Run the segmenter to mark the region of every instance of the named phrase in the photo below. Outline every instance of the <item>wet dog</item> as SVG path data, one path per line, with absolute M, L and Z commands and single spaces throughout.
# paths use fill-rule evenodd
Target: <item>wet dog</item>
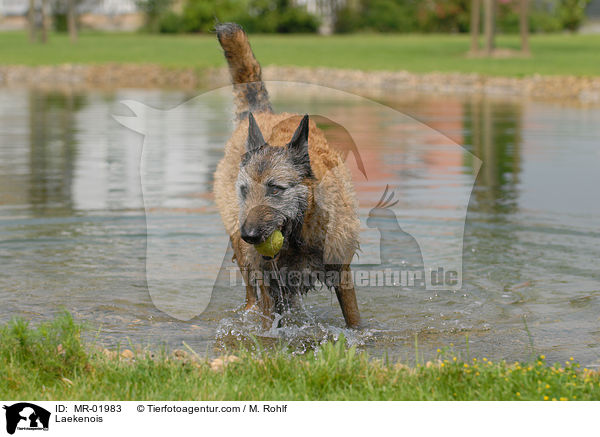
M 360 325 L 360 317 L 350 267 L 351 261 L 357 249 L 360 224 L 356 211 L 356 201 L 350 175 L 340 154 L 329 146 L 324 134 L 308 116 L 273 112 L 265 85 L 261 77 L 261 68 L 254 56 L 245 33 L 236 23 L 217 25 L 216 32 L 229 66 L 236 105 L 236 127 L 225 147 L 225 153 L 216 170 L 214 180 L 214 196 L 232 245 L 235 258 L 246 284 L 246 309 L 258 306 L 268 323 L 273 320 L 274 312 L 282 312 L 291 307 L 295 296 L 306 292 L 320 283 L 335 290 L 346 324 L 352 328 Z M 284 245 L 273 259 L 260 255 L 254 246 L 263 242 L 276 230 L 282 231 Z

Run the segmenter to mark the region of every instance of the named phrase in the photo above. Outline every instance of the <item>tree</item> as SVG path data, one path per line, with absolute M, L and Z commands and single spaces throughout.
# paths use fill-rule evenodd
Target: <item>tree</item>
M 41 42 L 45 44 L 47 42 L 48 38 L 48 33 L 49 21 L 47 12 L 48 4 L 47 0 L 41 0 L 41 26 L 42 30 L 41 37 Z
M 484 0 L 484 22 L 485 44 L 485 54 L 490 57 L 495 47 L 495 0 Z
M 528 11 L 528 0 L 520 0 L 520 27 L 521 47 L 521 51 L 525 54 L 530 54 L 529 43 L 529 34 Z
M 470 31 L 471 37 L 471 53 L 474 54 L 478 53 L 479 49 L 480 16 L 481 12 L 480 10 L 481 0 L 472 0 L 471 7 Z
M 68 6 L 67 15 L 68 29 L 71 42 L 76 42 L 78 38 L 76 14 L 76 0 L 68 0 L 67 8 Z
M 28 18 L 28 22 L 29 38 L 31 42 L 34 42 L 36 38 L 36 17 L 35 0 L 29 0 L 29 7 L 27 16 Z

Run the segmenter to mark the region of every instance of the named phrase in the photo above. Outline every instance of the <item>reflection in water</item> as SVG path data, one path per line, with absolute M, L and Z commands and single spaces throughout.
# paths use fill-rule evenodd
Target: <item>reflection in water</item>
M 477 163 L 454 143 L 460 144 L 483 161 L 470 204 L 465 233 L 463 288 L 459 291 L 429 291 L 394 287 L 358 289 L 358 299 L 368 328 L 361 332 L 345 332 L 334 297 L 324 290 L 305 297 L 300 313 L 279 331 L 260 334 L 302 345 L 344 333 L 349 339 L 373 351 L 403 358 L 413 357 L 414 334 L 418 334 L 420 350 L 427 355 L 446 342 L 462 343 L 468 333 L 471 354 L 514 359 L 527 358 L 531 352 L 523 321 L 525 316 L 538 352 L 544 352 L 551 360 L 574 356 L 583 363 L 598 364 L 600 356 L 597 316 L 600 306 L 600 273 L 597 268 L 600 243 L 600 201 L 598 193 L 588 189 L 599 184 L 600 110 L 572 108 L 498 99 L 409 96 L 385 103 L 431 126 L 429 130 L 414 122 L 397 123 L 372 108 L 353 101 L 311 101 L 305 112 L 328 115 L 319 122 L 330 127 L 330 139 L 359 148 L 360 163 L 352 152 L 346 158 L 354 178 L 362 215 L 368 217 L 388 183 L 394 192 L 394 210 L 380 204 L 366 222 L 360 262 L 388 265 L 403 261 L 420 267 L 426 254 L 414 241 L 425 241 L 441 261 L 449 257 L 442 244 L 459 216 L 456 210 L 456 187 L 467 184 Z M 184 106 L 178 117 L 156 110 L 149 119 L 158 133 L 141 153 L 142 136 L 118 126 L 110 114 L 132 115 L 118 101 L 132 99 L 154 108 L 171 108 L 192 97 L 179 92 L 122 90 L 111 93 L 50 92 L 1 89 L 0 102 L 0 321 L 19 315 L 36 320 L 47 317 L 63 307 L 101 327 L 101 339 L 110 345 L 128 338 L 135 342 L 179 346 L 182 340 L 202 351 L 254 333 L 251 317 L 239 311 L 245 293 L 241 284 L 229 286 L 231 258 L 226 256 L 227 242 L 220 238 L 221 224 L 211 198 L 212 175 L 231 129 L 229 93 Z M 186 260 L 176 270 L 164 273 L 179 278 L 186 271 L 207 271 L 206 260 L 198 256 L 198 247 L 215 255 L 221 270 L 218 289 L 204 315 L 183 323 L 154 308 L 145 281 L 147 221 L 143 202 L 150 210 L 148 231 L 158 235 L 158 250 L 166 256 Z M 200 281 L 169 291 L 164 302 L 192 300 L 201 288 L 214 285 Z M 285 110 L 307 97 L 273 93 L 275 108 Z M 413 249 L 400 250 L 402 240 Z M 146 182 L 142 199 L 141 176 Z
M 45 94 L 29 91 L 29 123 L 30 145 L 29 149 L 30 157 L 30 179 L 28 203 L 36 216 L 44 216 L 52 206 L 61 205 L 68 212 L 72 207 L 72 195 L 71 191 L 74 168 L 74 162 L 77 146 L 74 129 L 75 115 L 85 104 L 85 97 L 81 95 L 70 92 L 65 93 L 53 92 Z
M 475 97 L 465 104 L 465 144 L 471 145 L 471 151 L 483 161 L 474 193 L 475 204 L 471 203 L 477 210 L 491 212 L 513 212 L 517 205 L 517 187 L 519 182 L 521 138 L 522 132 L 522 111 L 519 104 L 512 102 L 491 102 L 489 98 Z

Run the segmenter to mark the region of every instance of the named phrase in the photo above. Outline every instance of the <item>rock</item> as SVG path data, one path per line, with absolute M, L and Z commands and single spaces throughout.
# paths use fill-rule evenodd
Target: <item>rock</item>
M 224 369 L 225 365 L 225 364 L 224 360 L 220 358 L 215 358 L 217 359 L 213 359 L 210 363 L 210 366 L 213 371 L 221 371 Z
M 180 350 L 174 350 L 173 353 L 174 357 L 179 359 L 183 359 L 187 358 L 188 354 L 186 351 Z
M 127 349 L 126 349 L 121 352 L 121 357 L 125 359 L 132 359 L 134 358 L 134 354 L 131 350 Z
M 230 356 L 225 357 L 225 359 L 227 363 L 238 362 L 240 361 L 240 358 L 234 355 L 230 355 Z
M 591 103 L 600 101 L 600 77 L 554 76 L 533 75 L 526 77 L 485 76 L 473 73 L 413 73 L 405 71 L 366 71 L 344 69 L 267 66 L 262 69 L 265 80 L 280 80 L 284 78 L 289 81 L 311 83 L 364 94 L 375 97 L 396 93 L 415 92 L 457 95 L 469 94 L 526 96 L 545 100 L 587 102 Z M 192 68 L 173 69 L 151 64 L 100 64 L 94 65 L 20 66 L 11 65 L 0 66 L 0 84 L 7 86 L 29 85 L 54 89 L 67 86 L 113 88 L 127 87 L 196 89 L 201 86 L 211 88 L 229 85 L 227 69 L 215 68 L 198 71 Z
M 238 357 L 234 355 L 230 355 L 222 358 L 217 358 L 213 359 L 210 363 L 210 366 L 213 371 L 222 371 L 227 365 L 231 363 L 240 361 L 239 357 Z
M 112 359 L 116 358 L 117 354 L 115 351 L 111 351 L 105 348 L 104 348 L 102 352 L 107 358 Z

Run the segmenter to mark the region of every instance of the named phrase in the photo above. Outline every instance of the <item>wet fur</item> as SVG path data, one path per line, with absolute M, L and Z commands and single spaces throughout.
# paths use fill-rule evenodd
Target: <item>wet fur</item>
M 234 250 L 234 255 L 246 282 L 246 304 L 248 309 L 258 303 L 267 320 L 271 319 L 273 310 L 279 311 L 288 306 L 294 295 L 308 291 L 314 284 L 303 285 L 296 287 L 282 287 L 272 281 L 267 285 L 259 282 L 260 298 L 250 280 L 250 273 L 274 270 L 275 264 L 281 270 L 321 272 L 334 271 L 338 272 L 349 271 L 349 265 L 357 249 L 360 224 L 356 212 L 356 203 L 350 174 L 340 154 L 329 146 L 323 133 L 312 120 L 308 121 L 308 149 L 292 145 L 294 134 L 298 135 L 302 119 L 299 115 L 286 113 L 274 114 L 268 101 L 268 95 L 260 74 L 260 67 L 251 50 L 245 34 L 239 26 L 230 23 L 217 26 L 217 34 L 230 67 L 234 89 L 238 122 L 233 134 L 225 146 L 225 154 L 215 171 L 214 191 L 215 199 Z M 274 262 L 265 259 L 249 244 L 241 238 L 240 228 L 250 222 L 263 239 L 279 227 L 285 238 L 283 247 Z M 350 326 L 359 326 L 360 320 L 353 284 L 343 283 L 334 287 L 346 322 Z M 277 196 L 268 195 L 269 183 L 287 188 Z M 251 112 L 256 123 L 258 142 L 267 144 L 253 144 L 252 124 L 248 116 Z

